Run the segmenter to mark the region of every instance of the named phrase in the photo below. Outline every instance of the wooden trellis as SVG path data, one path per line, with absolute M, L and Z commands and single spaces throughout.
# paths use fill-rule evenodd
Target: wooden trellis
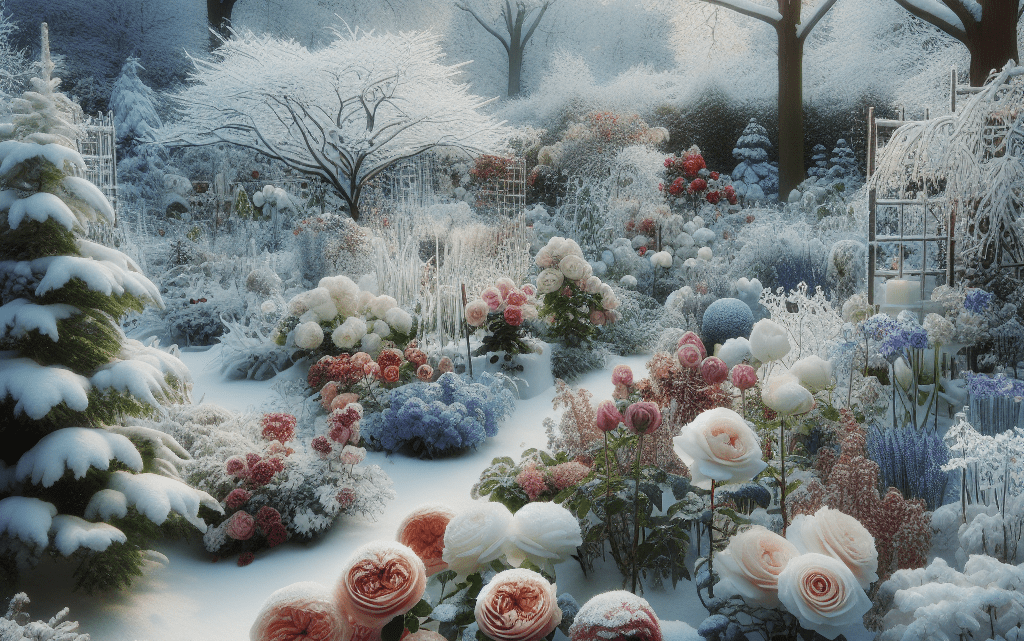
M 521 157 L 514 157 L 511 161 L 504 172 L 500 175 L 489 180 L 481 186 L 478 195 L 484 207 L 488 208 L 505 217 L 510 218 L 517 216 L 525 210 L 526 194 L 526 170 L 525 159 Z

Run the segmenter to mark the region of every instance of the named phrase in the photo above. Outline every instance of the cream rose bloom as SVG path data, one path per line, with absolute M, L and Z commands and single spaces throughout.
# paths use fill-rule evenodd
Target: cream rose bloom
M 550 570 L 554 564 L 565 561 L 583 543 L 579 523 L 574 515 L 564 507 L 558 504 L 547 502 L 534 502 L 526 505 L 514 515 L 511 528 L 504 545 L 505 556 L 510 565 L 517 568 L 524 560 L 529 559 L 543 569 Z
M 585 288 L 588 293 L 595 294 L 600 292 L 601 288 L 602 282 L 599 277 L 595 276 L 591 276 L 587 278 Z
M 796 361 L 790 368 L 790 373 L 797 377 L 801 385 L 813 393 L 827 388 L 832 385 L 832 364 L 816 355 L 811 355 Z
M 567 279 L 574 281 L 580 280 L 589 276 L 587 272 L 589 265 L 583 258 L 573 255 L 568 255 L 560 261 L 558 267 Z
M 779 576 L 778 585 L 778 596 L 784 607 L 798 619 L 803 627 L 817 632 L 829 639 L 834 639 L 850 627 L 860 623 L 872 605 L 865 592 L 859 586 L 856 578 L 846 565 L 832 557 L 815 553 L 806 553 L 791 559 Z
M 449 523 L 444 534 L 444 550 L 442 558 L 449 568 L 461 576 L 466 576 L 476 571 L 480 566 L 497 558 L 504 552 L 503 548 L 513 517 L 512 513 L 503 504 L 490 502 L 474 506 L 456 516 Z
M 781 326 L 769 319 L 763 319 L 755 323 L 748 339 L 749 341 L 752 355 L 760 362 L 765 363 L 778 360 L 785 356 L 791 349 L 787 331 Z
M 473 327 L 480 327 L 485 323 L 489 309 L 487 303 L 480 299 L 476 299 L 468 304 L 465 309 L 466 322 Z
M 754 526 L 744 532 L 733 536 L 725 550 L 718 556 L 716 566 L 722 581 L 720 585 L 723 592 L 739 594 L 746 602 L 767 607 L 776 607 L 780 605 L 778 594 L 778 577 L 790 560 L 798 556 L 800 552 L 791 542 L 762 526 Z
M 549 268 L 544 270 L 537 276 L 537 290 L 539 294 L 547 294 L 559 290 L 564 282 L 564 276 L 561 270 Z
M 324 339 L 324 333 L 322 328 L 317 322 L 309 321 L 301 324 L 296 327 L 294 335 L 294 341 L 297 348 L 312 350 L 318 348 L 322 343 Z
M 762 390 L 762 400 L 766 406 L 783 416 L 788 416 L 805 413 L 811 410 L 814 405 L 814 397 L 805 387 L 800 384 L 800 380 L 795 376 L 789 373 L 772 375 L 766 382 Z
M 674 450 L 690 470 L 693 484 L 710 490 L 712 480 L 723 483 L 737 483 L 749 481 L 766 467 L 756 434 L 739 414 L 727 408 L 715 408 L 701 413 L 689 424 L 683 427 L 679 435 L 673 439 Z
M 797 515 L 787 530 L 787 538 L 802 552 L 813 552 L 831 556 L 843 562 L 853 573 L 862 588 L 866 590 L 877 580 L 878 555 L 873 536 L 857 519 L 838 510 L 822 507 L 813 516 Z
M 399 307 L 393 307 L 385 313 L 384 319 L 390 327 L 401 334 L 408 335 L 412 328 L 413 319 L 411 315 L 403 309 Z

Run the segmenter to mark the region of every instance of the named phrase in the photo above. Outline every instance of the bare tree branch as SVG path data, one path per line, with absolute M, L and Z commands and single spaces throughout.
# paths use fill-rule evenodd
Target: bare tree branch
M 804 40 L 818 23 L 838 0 L 822 0 L 812 11 L 810 17 L 802 22 L 797 28 L 797 38 Z
M 933 0 L 930 4 L 935 5 L 934 8 L 924 8 L 919 4 L 920 0 L 894 0 L 903 8 L 913 15 L 936 27 L 948 35 L 966 44 L 967 35 L 966 30 L 955 13 L 943 4 Z
M 510 41 L 508 40 L 499 32 L 486 23 L 472 8 L 465 4 L 461 3 L 455 3 L 456 7 L 470 13 L 482 27 L 501 42 L 507 53 L 510 48 Z M 511 25 L 508 30 L 511 34 Z
M 765 22 L 773 26 L 777 26 L 782 21 L 782 15 L 777 10 L 757 4 L 748 0 L 702 0 L 705 2 L 730 9 L 739 13 Z

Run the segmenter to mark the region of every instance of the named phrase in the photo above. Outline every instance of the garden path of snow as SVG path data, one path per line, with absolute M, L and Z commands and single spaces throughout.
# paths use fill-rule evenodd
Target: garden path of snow
M 397 496 L 377 522 L 357 517 L 340 519 L 327 534 L 307 545 L 290 543 L 278 549 L 261 552 L 253 564 L 240 569 L 231 558 L 212 563 L 199 538 L 190 543 L 170 542 L 158 547 L 171 561 L 164 566 L 152 564 L 130 589 L 122 593 L 89 595 L 72 592 L 69 565 L 47 562 L 19 586 L 32 600 L 30 611 L 34 618 L 47 618 L 67 605 L 71 610 L 69 618 L 81 622 L 81 632 L 89 633 L 94 641 L 244 641 L 261 605 L 273 591 L 295 582 L 314 581 L 333 587 L 343 564 L 354 549 L 375 539 L 393 538 L 398 525 L 406 514 L 425 503 L 442 502 L 458 508 L 471 504 L 470 489 L 493 457 L 506 455 L 518 460 L 523 449 L 547 446 L 542 420 L 554 414 L 551 404 L 554 390 L 549 379 L 543 393 L 531 379 L 533 398 L 518 401 L 515 415 L 504 422 L 499 433 L 476 451 L 451 459 L 426 461 L 368 451 L 366 462 L 379 465 L 392 478 Z M 181 358 L 190 368 L 194 382 L 193 398 L 234 410 L 258 409 L 281 396 L 271 390 L 272 381 L 222 381 L 217 362 L 219 346 L 206 351 L 184 351 Z M 676 589 L 651 590 L 644 594 L 662 621 L 666 641 L 702 641 L 694 630 L 707 614 L 697 598 L 692 582 L 682 581 Z M 594 594 L 622 588 L 617 570 L 586 578 L 572 560 L 556 566 L 559 593 L 570 591 L 581 606 Z M 630 365 L 639 379 L 644 376 L 648 355 L 609 359 L 606 370 L 589 373 L 573 384 L 591 389 L 596 401 L 611 397 L 610 368 L 621 362 Z M 854 634 L 847 634 L 848 641 L 865 641 L 873 637 L 860 625 Z

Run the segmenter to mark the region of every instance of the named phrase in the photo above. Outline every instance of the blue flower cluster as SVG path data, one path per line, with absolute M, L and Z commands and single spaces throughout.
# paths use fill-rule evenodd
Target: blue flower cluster
M 991 302 L 994 297 L 993 293 L 983 291 L 978 288 L 967 293 L 964 304 L 966 310 L 977 315 L 981 315 Z
M 895 329 L 884 339 L 879 347 L 879 353 L 891 363 L 909 349 L 925 349 L 928 345 L 927 331 L 919 325 L 913 325 L 902 323 L 897 323 Z
M 1004 373 L 993 376 L 968 372 L 964 376 L 969 394 L 973 397 L 985 398 L 1000 397 L 1024 397 L 1024 381 L 1007 377 Z
M 878 463 L 881 487 L 896 487 L 907 498 L 920 498 L 925 500 L 929 510 L 934 510 L 945 503 L 947 486 L 953 472 L 945 472 L 940 468 L 949 461 L 950 455 L 946 445 L 938 434 L 931 432 L 922 432 L 909 427 L 886 429 L 874 425 L 869 427 L 867 447 L 870 457 Z
M 884 340 L 897 329 L 897 321 L 888 315 L 883 313 L 878 313 L 859 324 L 859 329 L 863 335 L 874 341 L 880 341 Z
M 479 382 L 451 373 L 445 373 L 434 383 L 413 383 L 396 388 L 390 392 L 390 406 L 382 412 L 365 415 L 360 424 L 360 431 L 371 449 L 393 453 L 403 450 L 424 458 L 435 458 L 452 455 L 469 448 L 477 448 L 487 437 L 496 435 L 500 421 L 512 413 L 514 398 L 502 379 L 487 373 L 480 375 Z

